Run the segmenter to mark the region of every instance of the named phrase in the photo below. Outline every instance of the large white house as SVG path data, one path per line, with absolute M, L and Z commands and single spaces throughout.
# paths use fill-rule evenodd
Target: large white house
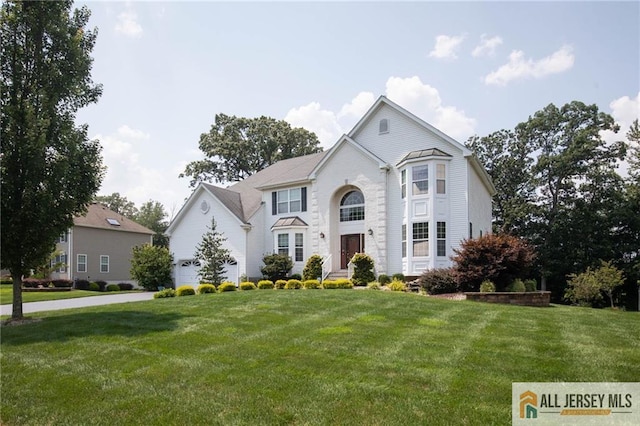
M 229 281 L 237 282 L 242 274 L 254 279 L 261 276 L 262 258 L 267 253 L 286 253 L 295 261 L 292 273 L 301 273 L 308 258 L 317 253 L 325 259 L 324 271 L 336 273 L 347 271 L 350 258 L 356 253 L 365 252 L 373 258 L 377 274 L 417 276 L 427 269 L 451 266 L 450 256 L 464 239 L 478 236 L 491 231 L 491 200 L 495 189 L 488 174 L 468 148 L 383 96 L 379 98 L 359 122 L 328 151 L 281 161 L 227 188 L 202 183 L 195 190 L 169 226 L 170 248 L 176 261 L 175 285 L 197 284 L 200 261 L 194 258 L 195 249 L 214 217 L 219 231 L 227 238 L 225 244 L 234 258 L 226 267 Z

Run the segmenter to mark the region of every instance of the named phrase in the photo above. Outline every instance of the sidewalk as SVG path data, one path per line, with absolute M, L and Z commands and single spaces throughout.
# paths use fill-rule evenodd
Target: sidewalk
M 154 294 L 153 292 L 145 292 L 139 293 L 109 295 L 92 296 L 70 299 L 23 303 L 23 314 L 45 311 L 58 310 L 94 306 L 123 303 L 151 300 Z M 0 305 L 0 315 L 12 315 L 12 304 Z

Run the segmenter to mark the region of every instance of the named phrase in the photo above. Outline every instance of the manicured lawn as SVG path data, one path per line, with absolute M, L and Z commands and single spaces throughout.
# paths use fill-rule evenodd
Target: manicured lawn
M 22 292 L 23 303 L 39 301 L 54 300 L 66 299 L 113 294 L 124 293 L 122 292 L 101 292 L 81 290 L 70 290 L 72 291 L 52 292 Z M 11 285 L 0 285 L 0 304 L 12 304 L 13 296 L 13 290 Z
M 37 314 L 41 322 L 2 328 L 2 358 L 1 421 L 3 425 L 82 424 L 126 425 L 149 424 L 175 425 L 194 424 L 396 425 L 511 424 L 511 383 L 515 381 L 640 381 L 640 314 L 629 312 L 563 307 L 533 308 L 431 299 L 413 294 L 347 290 L 282 290 L 222 293 Z

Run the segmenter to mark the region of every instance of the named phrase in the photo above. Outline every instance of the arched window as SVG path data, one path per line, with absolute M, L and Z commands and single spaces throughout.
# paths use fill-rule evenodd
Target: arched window
M 340 203 L 340 221 L 343 222 L 364 220 L 365 216 L 364 207 L 364 196 L 360 191 L 354 190 L 344 195 Z

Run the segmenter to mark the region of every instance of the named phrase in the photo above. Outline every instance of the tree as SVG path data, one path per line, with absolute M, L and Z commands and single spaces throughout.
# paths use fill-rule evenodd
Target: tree
M 488 279 L 494 283 L 497 291 L 505 291 L 508 285 L 518 278 L 522 279 L 526 278 L 535 258 L 535 253 L 525 240 L 508 234 L 487 234 L 478 238 L 465 240 L 458 249 L 454 250 L 455 254 L 452 258 L 455 266 L 455 274 L 462 290 L 469 291 L 478 291 L 482 282 Z
M 133 248 L 130 273 L 133 278 L 137 280 L 138 284 L 148 290 L 156 290 L 160 287 L 173 287 L 172 280 L 173 257 L 167 248 L 148 244 L 144 244 Z
M 636 184 L 640 186 L 640 130 L 639 121 L 637 118 L 630 127 L 626 135 L 629 142 L 628 160 L 629 164 L 629 173 L 631 177 L 635 179 Z
M 211 226 L 209 227 L 207 232 L 203 235 L 202 240 L 196 247 L 195 258 L 200 260 L 202 265 L 199 271 L 202 280 L 214 284 L 217 288 L 226 278 L 226 270 L 224 265 L 230 258 L 230 251 L 222 246 L 226 238 L 216 230 L 216 223 L 215 218 L 212 218 Z
M 126 217 L 132 220 L 134 220 L 138 214 L 138 210 L 133 202 L 128 200 L 125 196 L 121 196 L 119 192 L 115 192 L 110 195 L 106 195 L 96 196 L 94 200 L 104 205 L 109 209 Z
M 261 268 L 261 272 L 265 278 L 275 283 L 277 281 L 286 279 L 293 266 L 293 262 L 290 256 L 285 254 L 272 253 L 274 254 L 266 254 L 263 259 L 264 266 Z
M 589 268 L 584 272 L 578 275 L 573 274 L 569 275 L 568 287 L 565 292 L 565 298 L 573 303 L 585 306 L 592 306 L 602 299 L 602 293 L 606 294 L 610 301 L 610 306 L 614 308 L 613 295 L 614 290 L 624 284 L 624 274 L 609 262 L 601 261 L 600 267 L 593 269 Z
M 90 73 L 93 60 L 90 55 L 96 41 L 97 31 L 86 29 L 90 14 L 86 6 L 71 12 L 72 0 L 51 2 L 3 2 L 0 13 L 1 73 L 1 153 L 0 166 L 2 185 L 1 210 L 1 267 L 9 269 L 13 278 L 13 319 L 23 318 L 21 284 L 21 277 L 45 261 L 53 250 L 55 240 L 73 224 L 73 216 L 85 213 L 88 204 L 100 186 L 103 174 L 99 141 L 88 141 L 86 125 L 75 126 L 75 115 L 79 108 L 98 101 L 102 87 L 93 83 Z
M 168 222 L 165 220 L 167 216 L 163 206 L 160 202 L 149 200 L 141 206 L 134 218 L 136 222 L 146 227 L 155 232 L 153 236 L 153 244 L 157 246 L 168 247 L 169 245 L 169 239 L 164 233 L 168 227 Z
M 323 260 L 321 256 L 316 253 L 308 258 L 303 271 L 302 276 L 303 280 L 322 279 L 322 266 Z
M 533 162 L 532 147 L 520 138 L 512 131 L 503 129 L 484 137 L 472 136 L 466 144 L 472 149 L 491 177 L 496 188 L 496 194 L 493 201 L 494 232 L 505 233 L 524 233 L 532 210 L 532 201 L 535 195 L 535 189 L 531 177 L 531 166 Z
M 263 116 L 254 119 L 217 114 L 209 132 L 201 134 L 199 146 L 206 159 L 189 163 L 180 177 L 191 176 L 190 186 L 194 186 L 203 181 L 232 182 L 241 180 L 281 160 L 323 151 L 315 134 L 301 128 L 293 128 L 285 121 Z

